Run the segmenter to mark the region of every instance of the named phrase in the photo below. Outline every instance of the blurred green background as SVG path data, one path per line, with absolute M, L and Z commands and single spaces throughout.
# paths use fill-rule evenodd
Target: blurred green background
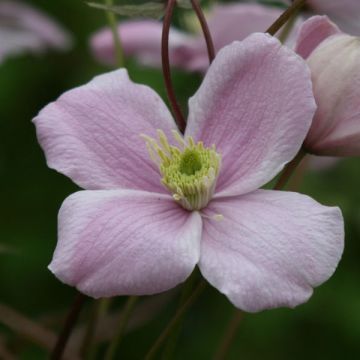
M 0 302 L 9 306 L 33 321 L 58 332 L 61 325 L 61 320 L 76 294 L 75 290 L 61 283 L 47 270 L 56 242 L 56 224 L 57 212 L 62 201 L 77 188 L 69 179 L 47 168 L 43 153 L 38 145 L 31 120 L 43 106 L 54 100 L 64 91 L 89 81 L 93 76 L 111 70 L 97 64 L 92 58 L 88 45 L 88 37 L 106 23 L 105 13 L 92 9 L 79 0 L 36 0 L 28 1 L 57 19 L 74 37 L 74 48 L 66 53 L 50 52 L 43 56 L 24 55 L 12 58 L 0 65 L 0 212 Z M 257 314 L 245 314 L 230 353 L 229 359 L 353 359 L 360 355 L 360 224 L 359 159 L 347 159 L 327 171 L 307 173 L 301 191 L 310 195 L 324 204 L 339 205 L 343 211 L 346 222 L 346 246 L 344 255 L 336 274 L 325 284 L 316 290 L 310 301 L 294 310 L 284 309 L 268 311 Z M 176 350 L 175 359 L 211 359 L 233 312 L 233 306 L 214 289 L 209 287 L 188 313 Z M 118 355 L 123 359 L 140 359 L 161 331 L 174 311 L 179 298 L 175 294 L 144 326 L 127 333 Z M 16 352 L 19 359 L 46 359 L 47 351 L 5 325 L 0 324 L 0 342 L 6 340 L 10 348 Z M 128 65 L 130 76 L 134 81 L 148 84 L 157 90 L 165 99 L 161 71 L 144 68 L 130 61 Z M 195 91 L 201 80 L 199 76 L 175 71 L 174 78 L 177 92 L 181 98 L 182 104 Z M 93 302 L 89 300 L 79 322 L 85 322 L 92 310 Z M 115 299 L 112 304 L 111 310 L 120 309 L 125 299 Z

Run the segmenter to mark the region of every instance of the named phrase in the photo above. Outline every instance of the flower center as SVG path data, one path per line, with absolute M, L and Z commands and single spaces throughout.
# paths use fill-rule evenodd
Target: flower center
M 197 171 L 201 170 L 202 165 L 200 156 L 199 156 L 198 152 L 195 151 L 191 149 L 186 149 L 183 153 L 181 157 L 179 168 L 180 173 L 187 175 L 194 175 Z
M 221 164 L 221 156 L 216 151 L 215 144 L 210 148 L 205 148 L 202 142 L 195 143 L 192 137 L 184 139 L 178 132 L 173 131 L 174 138 L 179 146 L 170 145 L 166 136 L 163 131 L 158 130 L 158 141 L 146 135 L 142 135 L 146 142 L 149 153 L 151 158 L 158 167 L 162 177 L 161 182 L 171 193 L 174 199 L 183 207 L 188 210 L 199 210 L 205 207 L 211 199 L 214 192 Z

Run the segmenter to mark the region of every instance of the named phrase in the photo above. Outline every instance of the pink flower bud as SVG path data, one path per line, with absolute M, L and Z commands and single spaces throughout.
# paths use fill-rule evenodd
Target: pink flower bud
M 318 106 L 311 128 L 305 141 L 305 147 L 309 152 L 320 155 L 339 156 L 360 156 L 360 38 L 341 33 L 339 29 L 325 17 L 316 16 L 305 22 L 300 31 L 296 51 L 306 59 L 311 71 L 315 98 Z

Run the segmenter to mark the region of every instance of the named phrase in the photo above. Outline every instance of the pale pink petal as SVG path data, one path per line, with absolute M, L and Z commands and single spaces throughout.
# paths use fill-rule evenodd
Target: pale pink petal
M 134 56 L 140 63 L 150 66 L 161 66 L 161 49 L 162 23 L 155 20 L 132 20 L 123 22 L 118 26 L 118 30 L 124 52 L 128 56 Z M 92 50 L 96 58 L 103 63 L 111 65 L 115 64 L 115 55 L 113 34 L 109 28 L 105 28 L 94 34 L 90 41 Z M 186 34 L 171 27 L 169 42 L 169 49 L 172 65 L 176 66 L 181 64 L 187 58 L 188 54 L 184 52 L 186 49 L 183 50 L 179 49 L 191 39 Z
M 342 30 L 350 34 L 355 35 L 360 35 L 360 0 L 308 0 L 308 5 L 312 7 L 313 10 L 320 14 L 325 14 L 329 16 Z
M 311 153 L 329 156 L 360 156 L 360 148 L 360 57 L 359 38 L 347 35 L 338 35 L 329 38 L 324 41 L 312 52 L 307 61 L 311 70 L 315 97 L 318 107 L 312 125 L 305 142 L 305 146 Z
M 44 14 L 37 10 L 23 3 L 15 1 L 0 1 L 0 61 L 2 61 L 5 57 L 25 52 L 31 52 L 40 53 L 48 48 L 67 49 L 71 43 L 70 36 L 53 20 L 49 18 Z
M 236 42 L 222 49 L 209 69 L 199 90 L 189 101 L 189 119 L 185 134 L 193 136 L 198 140 L 202 140 L 207 147 L 215 144 L 222 156 L 222 166 L 219 177 L 217 191 L 227 195 L 246 193 L 263 185 L 275 176 L 298 152 L 309 128 L 315 109 L 315 105 L 309 71 L 304 61 L 271 36 L 263 34 L 253 34 L 242 42 Z
M 216 52 L 225 46 L 237 40 L 242 40 L 252 33 L 264 31 L 278 18 L 282 11 L 279 9 L 258 4 L 232 3 L 234 4 L 223 4 L 215 5 L 208 16 L 208 24 L 212 37 Z M 188 53 L 188 62 L 183 61 L 183 67 L 190 71 L 198 71 L 205 72 L 209 66 L 208 54 L 206 44 L 203 36 L 199 34 L 192 43 L 188 43 L 184 52 Z
M 218 50 L 236 40 L 243 40 L 252 33 L 257 32 L 265 32 L 274 21 L 282 14 L 283 10 L 278 8 L 266 6 L 259 4 L 248 4 L 235 3 L 231 4 L 220 4 L 214 7 L 214 9 L 209 18 L 209 27 L 213 36 L 213 40 L 216 48 Z
M 170 136 L 171 130 L 176 128 L 174 120 L 160 97 L 149 87 L 133 83 L 129 78 L 126 70 L 122 69 L 96 77 L 88 84 L 69 91 L 64 94 L 55 102 L 45 107 L 34 120 L 37 130 L 38 139 L 46 154 L 48 166 L 55 169 L 69 177 L 80 186 L 86 189 L 104 189 L 127 188 L 161 192 L 165 191 L 160 183 L 159 171 L 150 159 L 146 146 L 141 134 L 155 137 L 157 128 L 161 129 Z
M 237 40 L 239 41 L 244 39 L 252 33 L 264 31 L 282 14 L 282 10 L 277 8 L 266 6 L 259 4 L 229 3 L 231 4 L 219 4 L 214 6 L 208 16 L 208 24 L 214 44 L 217 53 L 223 47 Z M 208 54 L 206 44 L 203 35 L 200 34 L 177 51 L 182 51 L 182 60 L 181 67 L 189 71 L 195 71 L 206 72 L 209 66 Z M 286 41 L 286 43 L 290 48 L 295 41 L 295 36 L 303 19 L 299 19 L 295 24 Z M 180 54 L 176 57 L 180 58 Z
M 220 198 L 212 201 L 205 212 L 210 217 L 216 214 L 222 214 L 224 218 L 220 221 L 205 218 L 199 266 L 204 277 L 214 286 L 227 296 L 238 308 L 251 312 L 255 312 L 270 308 L 283 307 L 294 307 L 308 300 L 316 286 L 320 285 L 332 275 L 342 255 L 344 234 L 342 214 L 338 208 L 323 206 L 306 196 L 295 193 L 259 190 L 249 194 L 232 198 Z
M 82 292 L 95 298 L 122 295 L 142 295 L 158 293 L 169 289 L 184 281 L 192 272 L 199 259 L 199 253 L 202 224 L 200 215 L 196 212 L 188 212 L 179 207 L 170 196 L 130 190 L 101 190 L 97 191 L 82 191 L 74 194 L 67 198 L 60 209 L 58 243 L 49 269 L 63 282 L 76 287 Z
M 341 34 L 340 30 L 335 24 L 330 21 L 327 16 L 315 16 L 304 22 L 299 31 L 298 37 L 296 43 L 295 51 L 305 59 L 306 59 L 319 44 L 327 38 L 334 35 Z

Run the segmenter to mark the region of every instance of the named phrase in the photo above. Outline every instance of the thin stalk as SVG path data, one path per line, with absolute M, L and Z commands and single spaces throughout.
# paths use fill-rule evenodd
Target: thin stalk
M 103 298 L 94 302 L 92 311 L 88 323 L 83 341 L 81 346 L 80 353 L 84 359 L 90 360 L 95 358 L 96 354 L 96 344 L 94 344 L 94 339 L 97 328 L 99 321 L 103 316 L 106 312 L 108 307 L 110 303 L 111 298 Z
M 118 329 L 109 346 L 105 355 L 104 360 L 111 360 L 115 358 L 116 351 L 118 347 L 121 342 L 124 331 L 125 330 L 136 303 L 138 301 L 138 297 L 136 296 L 130 296 L 127 301 L 123 312 L 121 318 Z
M 113 12 L 109 11 L 106 11 L 106 15 L 108 23 L 111 29 L 113 36 L 114 45 L 115 53 L 115 58 L 116 64 L 119 68 L 124 66 L 124 54 L 120 38 L 118 33 L 116 16 Z M 113 5 L 113 0 L 104 0 L 106 5 L 110 7 L 111 6 Z
M 214 358 L 214 360 L 223 360 L 227 358 L 227 355 L 234 340 L 239 326 L 243 318 L 243 314 L 240 310 L 236 309 L 235 308 L 234 314 L 231 318 L 224 335 L 216 352 Z
M 307 0 L 295 0 L 280 16 L 268 29 L 269 30 L 265 31 L 271 35 L 275 35 L 280 28 L 295 14 L 305 5 L 306 1 Z
M 275 186 L 274 185 L 274 190 L 279 190 L 283 189 L 286 185 L 288 181 L 307 153 L 302 149 L 300 149 L 300 150 L 294 159 L 286 165 L 277 182 Z
M 161 46 L 162 64 L 162 68 L 166 91 L 171 106 L 179 129 L 182 133 L 185 131 L 186 123 L 184 116 L 178 103 L 175 94 L 171 77 L 170 65 L 169 50 L 169 35 L 172 17 L 176 4 L 176 0 L 168 0 L 167 6 L 163 22 L 162 39 Z
M 176 348 L 177 341 L 181 331 L 182 327 L 183 319 L 178 322 L 178 323 L 172 332 L 167 341 L 162 355 L 162 360 L 170 360 L 174 358 L 173 354 Z M 194 283 L 198 277 L 195 270 L 190 277 L 186 282 L 182 288 L 180 299 L 178 307 L 180 308 L 187 300 L 193 290 Z
M 93 308 L 90 315 L 86 329 L 85 335 L 80 349 L 80 353 L 82 357 L 82 358 L 87 359 L 89 358 L 89 354 L 90 354 L 97 323 L 98 322 L 100 305 L 102 299 L 93 302 Z
M 212 38 L 206 19 L 199 3 L 197 0 L 191 0 L 192 7 L 196 14 L 202 29 L 204 37 L 206 42 L 209 60 L 210 65 L 211 64 L 215 57 L 215 51 L 214 44 Z
M 79 292 L 76 296 L 71 308 L 68 314 L 63 328 L 59 336 L 56 344 L 50 356 L 50 360 L 60 360 L 62 357 L 67 343 L 69 338 L 78 318 L 80 312 L 87 297 Z
M 187 300 L 177 311 L 174 316 L 152 346 L 143 360 L 152 360 L 155 356 L 160 347 L 176 327 L 176 326 L 182 319 L 185 314 L 190 307 L 194 302 L 200 295 L 206 287 L 206 282 L 202 279 L 200 283 L 196 288 L 191 295 Z
M 281 31 L 278 37 L 279 41 L 284 44 L 285 42 L 288 38 L 290 34 L 293 29 L 297 19 L 299 12 L 298 10 L 297 12 L 295 12 L 287 22 Z

